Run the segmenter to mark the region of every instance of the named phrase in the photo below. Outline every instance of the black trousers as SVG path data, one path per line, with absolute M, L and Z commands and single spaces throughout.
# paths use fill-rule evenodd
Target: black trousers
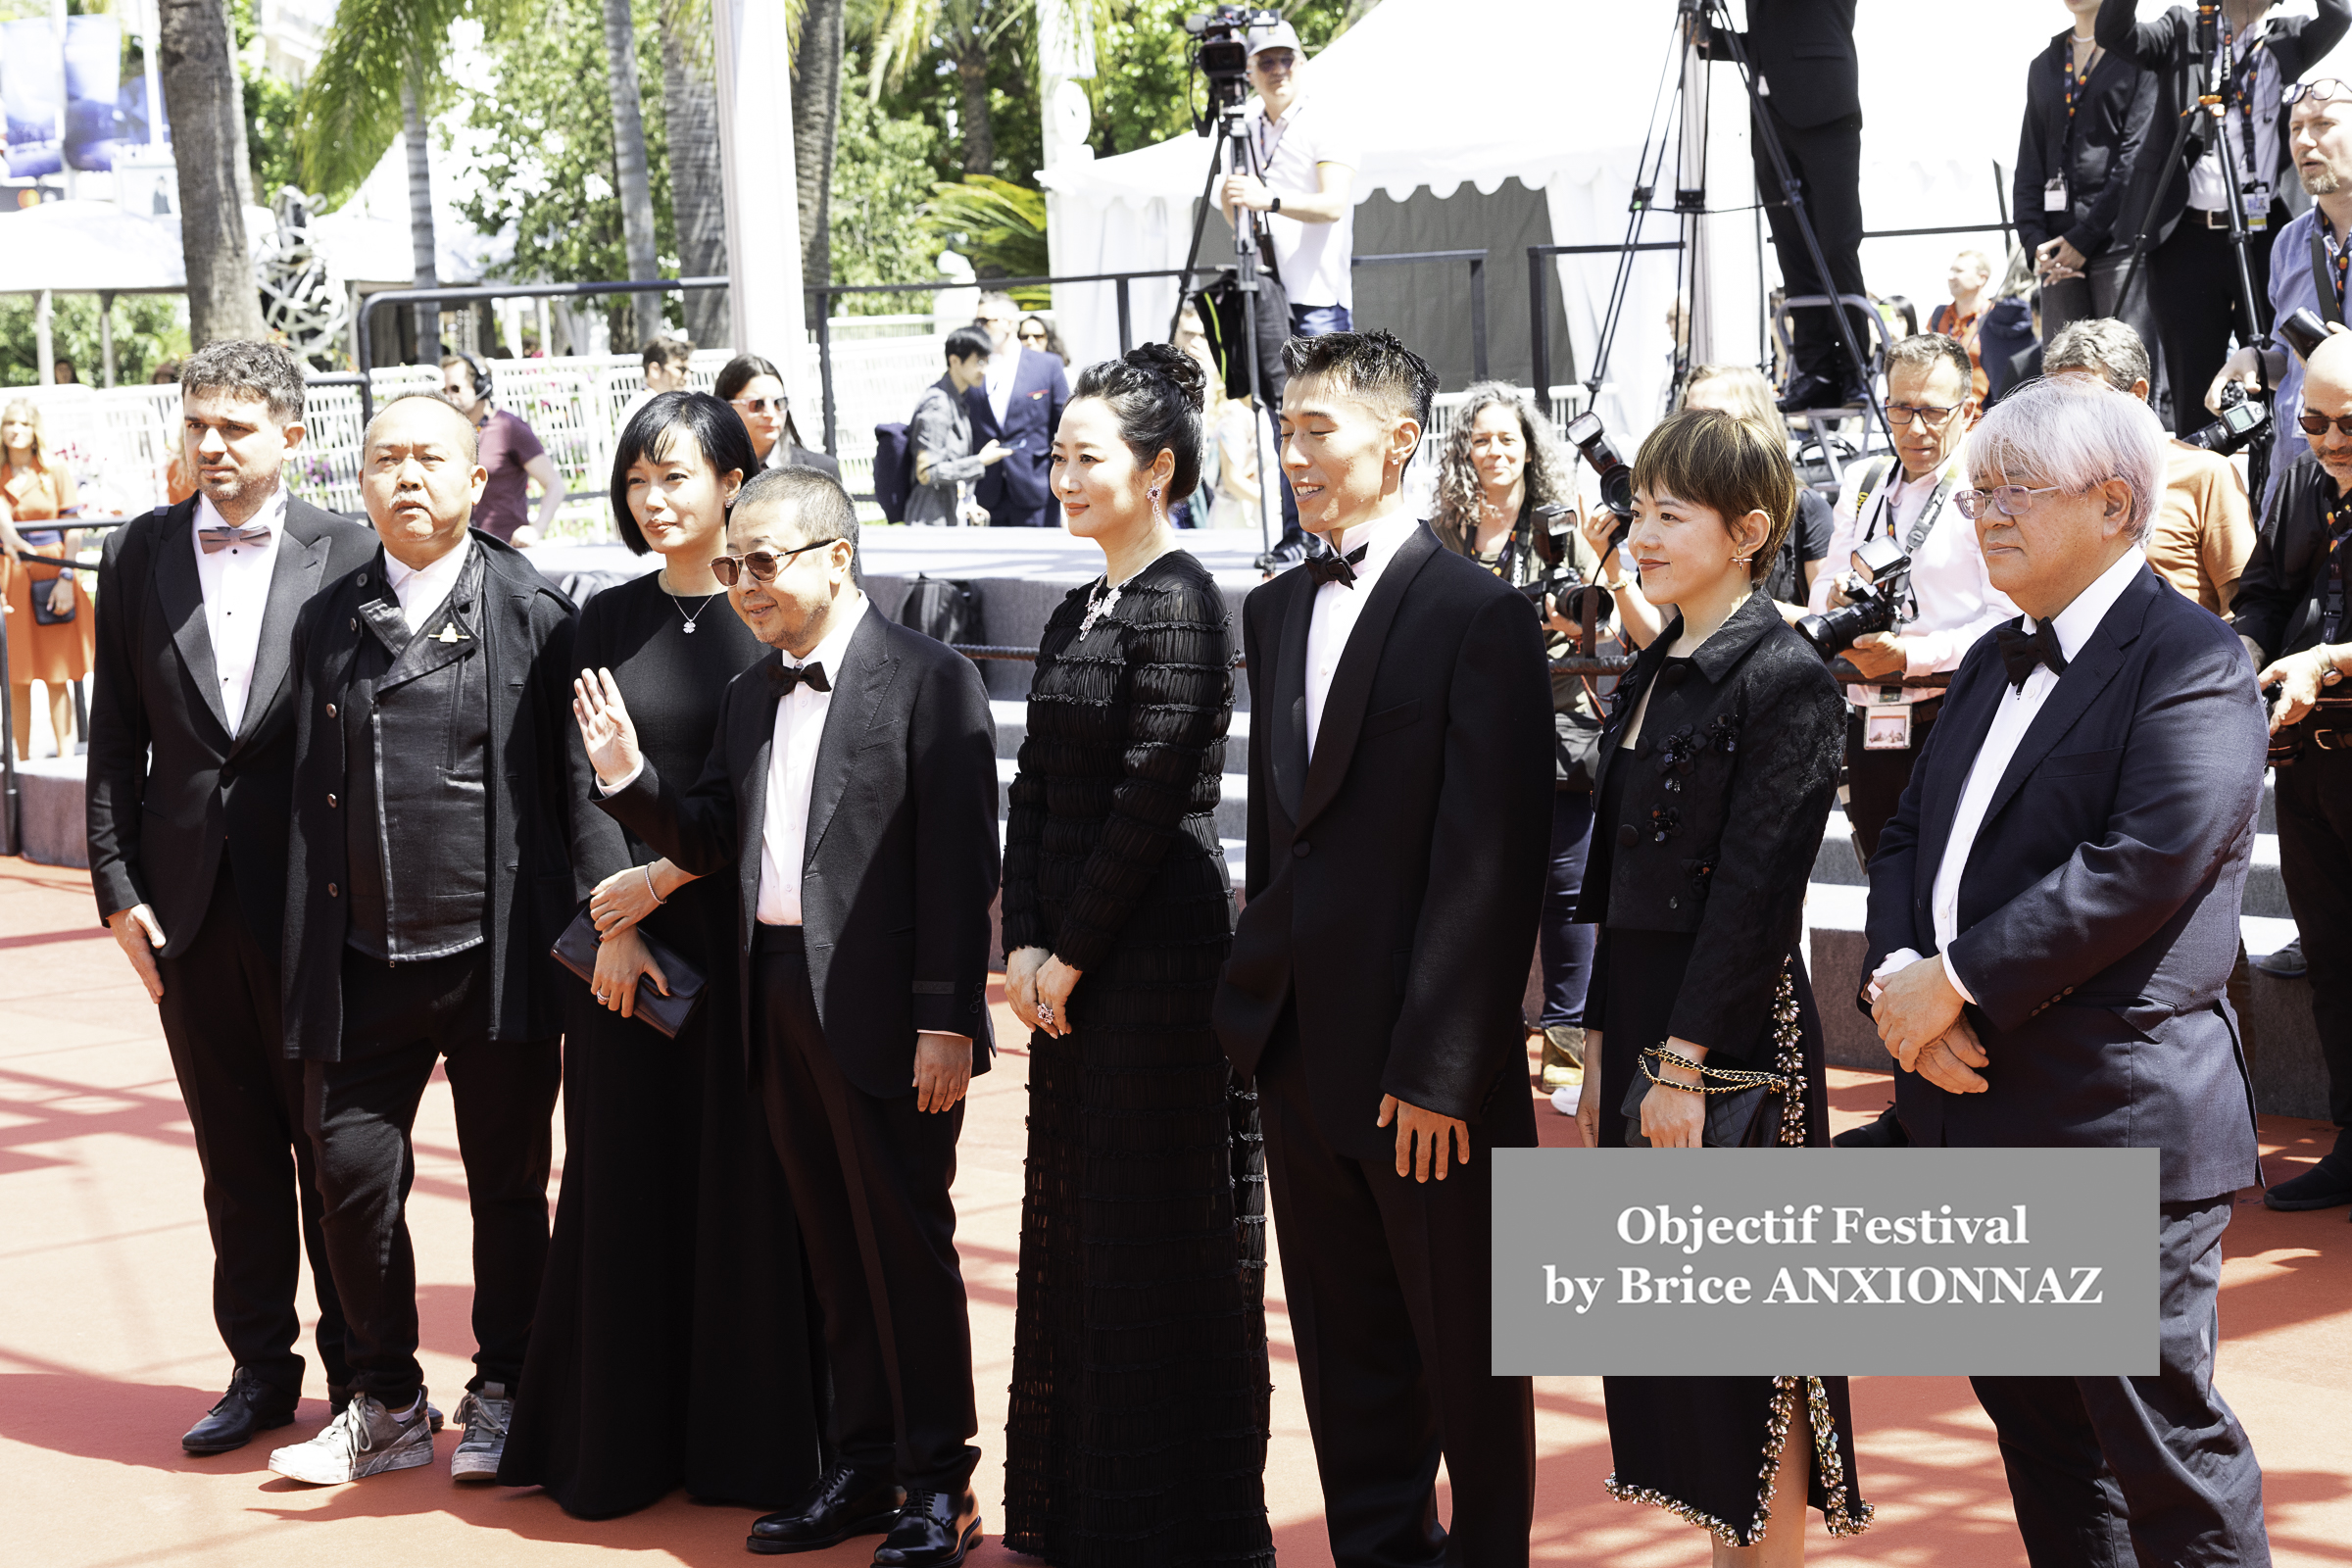
M 2086 259 L 2083 275 L 2044 284 L 2041 293 L 2041 341 L 2047 345 L 2067 326 L 2081 319 L 2112 317 L 2131 326 L 2146 347 L 2151 365 L 2150 405 L 2161 412 L 2167 407 L 2165 366 L 2162 349 L 2162 329 L 2151 302 L 2153 281 L 2148 262 L 2144 259 L 2127 293 L 2124 286 L 2130 268 L 2130 242 L 2127 238 Z
M 833 1396 L 827 1446 L 838 1461 L 869 1473 L 893 1475 L 906 1489 L 958 1492 L 968 1485 L 979 1457 L 968 1310 L 955 1241 L 956 1216 L 951 1194 L 964 1102 L 942 1114 L 920 1111 L 913 1093 L 880 1099 L 850 1084 L 832 1055 L 815 1009 L 800 928 L 760 926 L 757 935 L 753 997 L 756 1068 L 771 1137 L 785 1173 L 823 1323 Z
M 317 1149 L 327 1244 L 347 1315 L 353 1386 L 397 1410 L 411 1402 L 421 1384 L 414 1254 L 405 1209 L 416 1172 L 412 1136 L 417 1107 L 436 1065 L 446 1063 L 472 1223 L 474 1377 L 467 1386 L 519 1385 L 548 1249 L 547 1186 L 552 1162 L 552 1115 L 561 1080 L 561 1038 L 509 1043 L 488 1040 L 488 956 L 478 949 L 448 957 L 393 966 L 346 950 L 343 966 L 344 1058 L 305 1064 L 306 1124 Z
M 2253 292 L 2255 321 L 2245 322 L 2229 230 L 2210 227 L 2202 211 L 2184 210 L 2172 234 L 2146 254 L 2142 269 L 2149 274 L 2149 295 L 2162 342 L 2164 370 L 2172 385 L 2175 432 L 2186 436 L 2211 419 L 2203 405 L 2205 390 L 2226 360 L 2230 335 L 2247 344 L 2270 329 L 2273 316 L 2268 291 L 2271 250 L 2279 229 L 2292 218 L 2284 203 L 2274 201 L 2268 229 L 2247 235 L 2246 260 Z M 2118 235 L 2118 248 L 2128 252 L 2131 235 Z
M 1750 126 L 1756 176 L 1787 296 L 1865 293 L 1858 253 L 1863 229 L 1859 185 L 1860 113 L 1817 126 L 1796 128 L 1767 106 L 1757 117 L 1778 137 L 1792 173 L 1800 182 L 1807 214 L 1829 270 L 1826 280 L 1816 268 L 1772 161 L 1763 123 Z M 1841 387 L 1859 381 L 1861 374 L 1846 354 L 1832 313 L 1824 307 L 1794 312 L 1791 321 L 1791 349 L 1794 373 L 1819 375 Z M 1845 310 L 1857 347 L 1867 358 L 1871 343 L 1868 324 L 1859 310 Z
M 2352 1129 L 2352 752 L 2323 751 L 2307 743 L 2298 759 L 2276 771 L 2276 807 L 2282 881 L 2304 947 L 2315 1026 L 2328 1074 L 2329 1117 L 2339 1129 Z M 2339 1132 L 2338 1147 L 2352 1159 L 2352 1132 Z M 2330 738 L 2352 743 L 2352 734 Z
M 1976 1396 L 1995 1426 L 2021 1533 L 2034 1568 L 2258 1568 L 2272 1561 L 2262 1513 L 2262 1475 L 2247 1434 L 2212 1385 L 2224 1233 L 2233 1200 L 2228 1197 L 2162 1204 L 2160 1227 L 2160 1369 L 2153 1376 L 2127 1378 L 1974 1378 Z
M 1910 747 L 1906 750 L 1865 750 L 1863 709 L 1849 706 L 1849 723 L 1845 757 L 1848 796 L 1844 812 L 1859 842 L 1865 859 L 1875 853 L 1881 835 L 1894 814 L 1942 704 L 1939 697 L 1913 704 Z
M 1537 1144 L 1531 1099 L 1516 1068 L 1505 1075 L 1473 1132 L 1473 1158 L 1440 1183 L 1399 1178 L 1391 1159 L 1361 1160 L 1331 1148 L 1315 1123 L 1295 1010 L 1285 1009 L 1257 1074 L 1276 1233 L 1335 1568 L 1520 1568 L 1529 1561 L 1535 1472 L 1531 1380 L 1492 1375 L 1492 1150 Z M 1450 1528 L 1438 1524 L 1435 1482 L 1441 1456 L 1451 1481 Z
M 203 1199 L 215 1254 L 213 1303 L 217 1327 L 234 1361 L 291 1399 L 299 1396 L 306 1362 L 294 1348 L 301 1332 L 296 1301 L 301 1256 L 308 1253 L 319 1314 L 316 1342 L 328 1383 L 348 1383 L 343 1309 L 332 1282 L 311 1144 L 303 1120 L 303 1064 L 283 1056 L 279 958 L 256 940 L 238 903 L 227 856 L 223 855 L 203 922 L 182 954 L 158 960 L 164 992 L 158 1010 L 172 1065 L 191 1120 L 203 1181 Z

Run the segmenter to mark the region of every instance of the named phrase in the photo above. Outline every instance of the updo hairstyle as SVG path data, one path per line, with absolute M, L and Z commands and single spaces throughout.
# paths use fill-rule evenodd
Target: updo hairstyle
M 1140 466 L 1148 468 L 1163 449 L 1173 454 L 1174 467 L 1166 494 L 1170 503 L 1190 496 L 1199 488 L 1203 442 L 1202 416 L 1206 387 L 1205 373 L 1196 360 L 1167 343 L 1148 343 L 1132 349 L 1122 359 L 1092 364 L 1081 375 L 1072 398 L 1100 398 L 1118 418 L 1120 435 Z

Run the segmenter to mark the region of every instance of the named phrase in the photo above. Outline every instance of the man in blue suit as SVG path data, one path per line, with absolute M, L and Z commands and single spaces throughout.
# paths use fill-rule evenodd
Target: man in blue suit
M 1048 483 L 1051 445 L 1069 395 L 1065 368 L 1057 356 L 1021 347 L 1015 334 L 1021 311 L 1007 294 L 993 292 L 981 296 L 977 320 L 992 340 L 994 351 L 983 381 L 963 393 L 971 417 L 975 451 L 993 440 L 1004 446 L 1007 455 L 981 477 L 975 495 L 994 526 L 1051 526 L 1055 520 Z
M 2251 663 L 2226 624 L 2165 586 L 2139 548 L 2163 489 L 2166 435 L 2146 406 L 2106 386 L 2071 377 L 2016 390 L 1973 431 L 1966 459 L 1974 488 L 1953 497 L 1975 520 L 1992 583 L 2027 613 L 1977 643 L 1954 677 L 1940 720 L 1871 863 L 1865 1004 L 1898 1064 L 1897 1106 L 1913 1144 L 1925 1147 L 2154 1147 L 2161 1150 L 2158 1370 L 2142 1377 L 1976 1378 L 1976 1393 L 1996 1429 L 2028 1558 L 2035 1567 L 2129 1568 L 2133 1564 L 2269 1564 L 2259 1467 L 2244 1430 L 2212 1386 L 2222 1243 L 2235 1190 L 2259 1180 L 2250 1086 L 2225 986 L 2233 962 L 2268 734 Z

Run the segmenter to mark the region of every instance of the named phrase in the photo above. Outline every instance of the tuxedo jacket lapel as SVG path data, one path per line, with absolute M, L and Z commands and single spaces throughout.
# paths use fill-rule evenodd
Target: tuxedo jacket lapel
M 737 731 L 730 739 L 729 755 L 737 760 L 733 783 L 738 814 L 739 894 L 742 912 L 741 935 L 747 950 L 755 928 L 763 847 L 765 790 L 770 766 L 778 695 L 763 682 L 750 689 L 752 695 L 734 705 L 732 721 Z
M 1295 825 L 1299 819 L 1308 768 L 1305 717 L 1305 668 L 1307 638 L 1316 583 L 1295 569 L 1284 581 L 1287 597 L 1280 623 L 1267 718 L 1270 724 L 1269 757 L 1277 802 Z
M 884 647 L 884 634 L 878 612 L 870 606 L 849 644 L 846 672 L 830 701 L 812 771 L 804 864 L 813 864 L 825 832 L 846 790 L 852 770 L 852 758 L 870 735 L 901 662 Z
M 156 589 L 170 632 L 203 704 L 218 727 L 225 750 L 231 737 L 219 686 L 219 676 L 205 612 L 192 530 L 183 526 L 170 529 L 158 543 L 154 572 Z
M 1300 830 L 1333 799 L 1346 775 L 1357 740 L 1388 633 L 1412 578 L 1442 548 L 1426 525 L 1414 529 L 1382 570 L 1368 602 L 1350 631 L 1327 694 L 1301 807 L 1295 819 Z
M 2174 591 L 2156 579 L 2151 569 L 2143 566 L 2062 675 L 2024 735 L 1984 813 L 1986 823 L 1993 822 L 2030 774 L 2091 707 L 2124 664 L 2126 648 L 2135 639 L 2147 612 L 2149 593 Z
M 318 591 L 331 552 L 331 538 L 297 517 L 290 504 L 268 592 L 262 633 L 238 737 L 239 746 L 260 727 L 285 679 L 290 657 L 292 625 L 302 606 Z

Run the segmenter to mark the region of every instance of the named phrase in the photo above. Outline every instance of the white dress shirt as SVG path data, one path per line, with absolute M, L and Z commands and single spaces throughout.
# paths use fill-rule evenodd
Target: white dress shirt
M 802 925 L 802 889 L 813 769 L 834 692 L 844 682 L 846 653 L 852 635 L 868 609 L 869 601 L 860 593 L 840 611 L 840 618 L 806 662 L 779 655 L 788 666 L 821 663 L 829 689 L 821 692 L 804 681 L 778 702 L 768 766 L 761 835 L 761 858 L 755 916 L 762 925 Z
M 1957 905 L 1967 863 L 1994 795 L 2019 747 L 2061 678 L 2042 663 L 2033 669 L 2023 687 L 2009 687 L 1999 700 L 1994 716 L 1969 771 L 1956 808 L 1949 837 L 1933 885 L 1931 903 L 1933 929 L 1948 979 L 1963 999 L 1974 1003 L 1975 995 L 1950 964 L 1949 948 L 1960 933 Z M 2128 551 L 2052 619 L 2061 652 L 2071 665 L 2146 561 L 2136 546 Z M 1889 956 L 1873 975 L 1873 983 L 1922 957 L 1915 950 L 1903 949 Z M 2033 632 L 2036 623 L 2027 616 L 2022 629 Z
M 1948 499 L 1913 561 L 1911 581 L 1918 618 L 1895 629 L 1909 644 L 1904 674 L 1917 675 L 1955 669 L 1971 646 L 1994 625 L 2017 616 L 2018 610 L 1990 584 L 1975 527 Z M 1902 544 L 1941 481 L 1950 476 L 1956 490 L 1968 484 L 1956 454 L 1936 472 L 1910 480 L 1896 465 L 1863 503 L 1859 482 L 1848 482 L 1837 508 L 1829 553 L 1809 596 L 1812 612 L 1826 612 L 1832 584 L 1851 571 L 1850 553 L 1871 538 L 1892 537 Z M 1941 690 L 1872 685 L 1847 686 L 1848 701 L 1865 706 L 1888 706 L 1941 697 Z M 1857 505 L 1866 505 L 1867 515 L 1857 516 Z
M 1342 556 L 1351 553 L 1358 545 L 1367 547 L 1364 560 L 1354 565 L 1354 585 L 1334 581 L 1317 584 L 1312 600 L 1306 649 L 1305 687 L 1307 753 L 1311 760 L 1330 686 L 1352 631 L 1388 562 L 1422 523 L 1411 512 L 1402 508 L 1385 517 L 1345 530 L 1334 543 Z
M 386 553 L 386 574 L 412 634 L 417 631 L 447 599 L 475 547 L 468 537 L 456 548 L 421 568 L 409 567 Z
M 1017 337 L 1004 349 L 991 356 L 984 377 L 985 393 L 1000 431 L 1004 427 L 1022 352 Z
M 238 732 L 249 695 L 275 560 L 283 534 L 288 493 L 281 486 L 245 524 L 268 526 L 269 537 L 257 546 L 235 543 L 208 555 L 196 530 L 230 527 L 209 498 L 199 493 L 189 540 L 195 551 L 208 635 L 213 652 L 223 714 L 231 737 Z
M 2278 66 L 2265 45 L 2268 24 L 2232 38 L 2232 85 L 2244 83 L 2255 141 L 2250 160 L 2244 140 L 2246 118 L 2236 102 L 2229 104 L 2221 125 L 2230 138 L 2230 151 L 2241 182 L 2257 183 L 2264 193 L 2258 206 L 2249 201 L 2244 210 L 2246 218 L 2268 218 L 2278 166 L 2278 123 L 2282 89 Z M 2189 169 L 2187 207 L 2219 215 L 2228 207 L 2228 186 L 2219 150 L 2210 146 L 2202 158 Z

